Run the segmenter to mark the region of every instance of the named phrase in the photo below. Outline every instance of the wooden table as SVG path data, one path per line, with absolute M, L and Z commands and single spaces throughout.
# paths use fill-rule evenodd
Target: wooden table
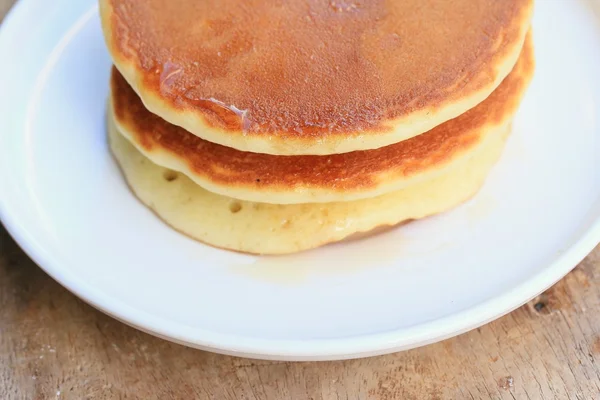
M 451 340 L 407 352 L 366 359 L 340 362 L 298 363 L 259 361 L 217 355 L 183 347 L 139 332 L 93 309 L 65 290 L 28 259 L 4 230 L 0 227 L 0 399 L 248 399 L 536 399 L 600 399 L 600 247 L 562 281 L 537 299 L 495 322 Z
M 97 311 L 76 298 L 51 279 L 24 254 L 0 226 L 0 399 L 222 399 L 556 399 L 600 399 L 600 246 L 562 281 L 535 300 L 495 322 L 450 340 L 407 352 L 373 358 L 341 362 L 301 363 L 258 361 L 217 355 L 187 348 L 158 339 L 126 326 Z M 0 0 L 0 15 L 4 15 L 14 0 Z

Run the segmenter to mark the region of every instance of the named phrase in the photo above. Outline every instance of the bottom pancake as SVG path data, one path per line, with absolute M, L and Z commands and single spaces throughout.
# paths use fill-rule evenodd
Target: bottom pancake
M 113 120 L 109 118 L 109 140 L 112 151 L 124 174 L 129 185 L 138 198 L 173 228 L 193 238 L 216 247 L 255 254 L 286 254 L 314 248 L 329 243 L 339 241 L 356 233 L 369 231 L 380 226 L 394 225 L 407 220 L 421 218 L 450 209 L 467 200 L 477 192 L 492 167 L 499 158 L 510 130 L 509 124 L 489 133 L 490 139 L 473 151 L 468 161 L 442 175 L 397 191 L 373 198 L 344 202 L 279 205 L 238 200 L 210 192 L 202 188 L 184 175 L 159 166 L 140 153 L 117 129 Z

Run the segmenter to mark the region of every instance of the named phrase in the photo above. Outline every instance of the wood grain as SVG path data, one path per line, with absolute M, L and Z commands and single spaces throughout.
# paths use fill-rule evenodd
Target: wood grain
M 84 304 L 52 280 L 25 255 L 4 230 L 0 227 L 0 399 L 226 399 L 478 399 L 600 399 L 600 246 L 564 279 L 537 299 L 495 322 L 456 338 L 415 350 L 386 356 L 341 362 L 299 363 L 257 361 L 217 355 L 187 348 L 155 338 L 126 326 Z M 0 0 L 0 16 L 6 11 L 14 0 Z
M 562 281 L 534 301 L 495 322 L 459 337 L 412 351 L 367 359 L 340 362 L 292 363 L 249 360 L 212 354 L 187 348 L 158 339 L 128 327 L 95 310 L 76 298 L 52 280 L 26 257 L 5 231 L 0 230 L 0 399 L 9 399 L 314 399 L 600 399 L 600 247 Z

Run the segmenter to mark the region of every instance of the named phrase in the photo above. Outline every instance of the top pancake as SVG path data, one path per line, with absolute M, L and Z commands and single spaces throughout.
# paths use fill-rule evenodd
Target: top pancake
M 519 55 L 530 20 L 534 0 L 392 0 L 370 1 L 192 0 L 100 0 L 102 21 L 108 47 L 117 67 L 150 111 L 206 140 L 245 151 L 283 155 L 316 154 L 323 155 L 378 148 L 413 137 L 463 113 L 485 99 L 511 70 Z
M 126 137 L 146 156 L 158 165 L 183 172 L 199 185 L 213 192 L 234 198 L 267 203 L 285 204 L 342 201 L 347 201 L 373 197 L 399 190 L 430 179 L 462 164 L 498 135 L 503 133 L 511 122 L 533 73 L 534 67 L 534 53 L 531 39 L 527 39 L 520 58 L 513 70 L 501 84 L 487 99 L 471 110 L 423 134 L 402 142 L 378 149 L 325 156 L 306 155 L 300 156 L 280 156 L 240 151 L 203 140 L 149 112 L 119 72 L 114 69 L 111 80 L 111 116 L 119 131 Z

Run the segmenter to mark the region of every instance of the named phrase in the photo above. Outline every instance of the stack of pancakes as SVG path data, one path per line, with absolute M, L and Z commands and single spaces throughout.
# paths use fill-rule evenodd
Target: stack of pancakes
M 533 0 L 376 0 L 372 1 L 328 0 L 291 1 L 269 0 L 100 0 L 103 29 L 114 64 L 110 85 L 108 128 L 111 148 L 134 194 L 172 227 L 196 239 L 221 248 L 261 254 L 293 253 L 343 239 L 351 235 L 448 210 L 475 195 L 501 154 L 522 97 L 533 74 L 534 58 L 529 31 Z

